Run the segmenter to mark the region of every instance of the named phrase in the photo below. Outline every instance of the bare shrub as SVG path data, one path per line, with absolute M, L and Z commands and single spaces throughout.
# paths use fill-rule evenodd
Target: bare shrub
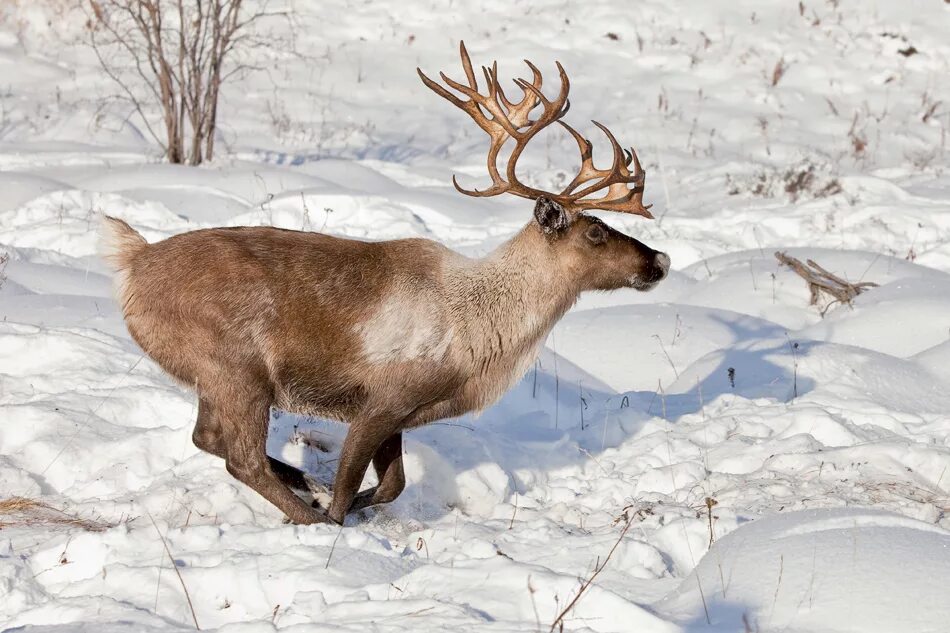
M 840 182 L 834 175 L 827 175 L 830 171 L 827 165 L 807 159 L 781 169 L 772 167 L 760 169 L 751 174 L 736 176 L 727 173 L 726 179 L 729 195 L 750 195 L 758 197 L 777 197 L 784 194 L 793 202 L 803 199 L 812 199 L 828 197 L 840 193 L 842 189 Z
M 143 121 L 149 133 L 162 148 L 169 162 L 196 165 L 213 158 L 216 129 L 218 125 L 218 104 L 222 85 L 236 75 L 251 69 L 245 54 L 249 49 L 272 46 L 272 42 L 256 31 L 256 25 L 265 17 L 287 15 L 282 12 L 269 12 L 265 6 L 252 12 L 245 10 L 242 0 L 88 0 L 88 26 L 89 41 L 104 71 L 117 85 Z M 150 112 L 156 104 L 161 110 L 161 125 L 154 125 Z

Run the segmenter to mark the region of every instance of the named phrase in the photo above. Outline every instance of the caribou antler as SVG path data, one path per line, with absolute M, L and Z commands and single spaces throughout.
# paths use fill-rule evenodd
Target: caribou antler
M 484 191 L 462 189 L 454 176 L 453 183 L 458 191 L 468 196 L 485 197 L 508 193 L 531 199 L 546 197 L 559 203 L 568 211 L 577 213 L 591 208 L 633 214 L 652 218 L 649 207 L 642 204 L 645 174 L 633 149 L 623 150 L 608 128 L 595 121 L 595 125 L 605 133 L 613 149 L 613 161 L 608 169 L 598 169 L 593 164 L 592 143 L 561 119 L 569 109 L 568 95 L 570 84 L 568 77 L 560 63 L 556 62 L 561 84 L 558 96 L 552 102 L 542 93 L 542 75 L 535 65 L 525 60 L 533 76 L 532 82 L 515 78 L 514 83 L 523 91 L 523 98 L 516 103 L 509 101 L 498 80 L 497 62 L 482 69 L 487 85 L 487 94 L 480 93 L 471 61 L 463 42 L 460 46 L 460 54 L 468 85 L 457 82 L 440 72 L 441 79 L 449 86 L 468 98 L 461 99 L 417 69 L 421 79 L 432 90 L 469 115 L 492 138 L 486 164 L 493 184 Z M 570 184 L 558 193 L 541 190 L 522 184 L 516 174 L 516 164 L 527 145 L 536 134 L 556 121 L 574 137 L 581 155 L 581 168 Z M 516 142 L 509 157 L 504 177 L 499 172 L 497 159 L 503 145 L 512 137 Z M 539 105 L 543 107 L 538 117 L 532 121 L 530 114 Z M 602 197 L 589 197 L 604 190 Z

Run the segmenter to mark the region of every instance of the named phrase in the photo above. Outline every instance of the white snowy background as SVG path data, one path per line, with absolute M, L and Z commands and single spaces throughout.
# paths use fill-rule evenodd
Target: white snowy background
M 169 166 L 83 44 L 85 16 L 64 0 L 0 0 L 0 251 L 8 256 L 0 287 L 0 535 L 0 630 L 122 632 L 194 630 L 184 586 L 201 629 L 246 633 L 265 631 L 547 631 L 616 544 L 611 560 L 563 620 L 564 631 L 709 632 L 950 632 L 950 329 L 950 5 L 942 0 L 769 2 L 321 0 L 292 2 L 293 20 L 277 22 L 294 49 L 260 50 L 256 71 L 225 88 L 216 159 L 201 169 Z M 607 221 L 672 256 L 674 272 L 655 292 L 586 295 L 555 329 L 536 367 L 495 408 L 412 432 L 404 440 L 409 487 L 394 504 L 349 518 L 346 526 L 295 526 L 191 443 L 195 398 L 171 382 L 129 339 L 111 295 L 110 273 L 96 255 L 97 216 L 106 212 L 126 219 L 151 241 L 204 226 L 264 224 L 366 239 L 427 236 L 473 256 L 488 252 L 529 220 L 530 205 L 519 200 L 465 198 L 450 187 L 453 173 L 467 185 L 484 183 L 484 133 L 418 81 L 415 67 L 459 77 L 457 41 L 464 38 L 476 64 L 498 59 L 503 76 L 523 75 L 527 56 L 551 77 L 558 59 L 573 77 L 570 121 L 601 144 L 589 119 L 596 118 L 637 149 L 648 172 L 646 196 L 658 220 L 602 215 Z M 338 447 L 346 427 L 275 413 L 268 451 L 329 483 L 336 456 L 314 449 L 315 441 Z M 775 250 L 814 260 L 847 280 L 879 283 L 850 305 L 831 306 L 822 319 L 803 280 L 775 262 Z M 522 172 L 537 185 L 554 186 L 577 166 L 572 140 L 552 132 L 525 156 Z

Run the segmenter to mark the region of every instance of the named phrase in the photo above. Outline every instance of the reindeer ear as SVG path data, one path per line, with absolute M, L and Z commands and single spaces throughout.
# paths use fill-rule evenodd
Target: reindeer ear
M 534 217 L 544 233 L 548 235 L 556 234 L 568 228 L 571 222 L 571 218 L 562 206 L 558 203 L 545 197 L 538 197 L 534 211 Z

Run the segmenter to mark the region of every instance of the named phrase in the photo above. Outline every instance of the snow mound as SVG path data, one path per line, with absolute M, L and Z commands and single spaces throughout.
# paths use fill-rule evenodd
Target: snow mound
M 896 514 L 869 509 L 841 508 L 801 511 L 775 515 L 747 523 L 715 542 L 693 571 L 671 594 L 653 605 L 657 611 L 682 622 L 691 631 L 804 631 L 882 633 L 909 631 L 928 633 L 946 632 L 950 611 L 945 580 L 950 577 L 950 532 Z

